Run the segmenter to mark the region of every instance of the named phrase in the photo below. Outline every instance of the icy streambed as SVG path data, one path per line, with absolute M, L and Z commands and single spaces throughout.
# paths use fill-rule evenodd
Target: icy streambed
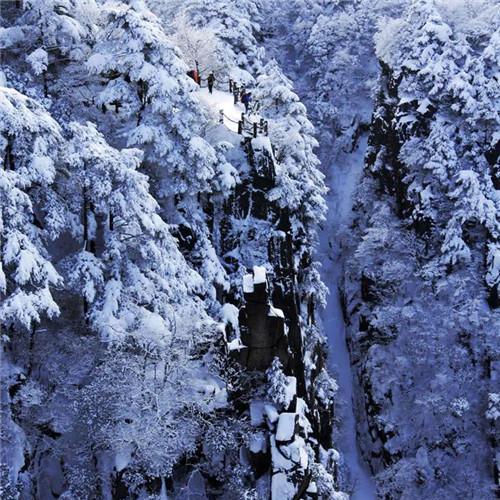
M 346 342 L 346 334 L 338 289 L 338 285 L 342 270 L 342 255 L 337 234 L 346 229 L 351 220 L 353 197 L 354 191 L 361 175 L 366 144 L 366 138 L 362 138 L 357 151 L 343 158 L 342 166 L 331 165 L 326 173 L 326 181 L 330 191 L 327 199 L 329 210 L 326 222 L 320 236 L 320 247 L 319 256 L 323 266 L 322 273 L 323 279 L 330 292 L 327 305 L 321 315 L 324 331 L 328 339 L 329 359 L 330 372 L 336 377 L 339 388 L 338 395 L 337 416 L 340 421 L 340 427 L 335 429 L 334 442 L 349 470 L 350 478 L 354 489 L 351 499 L 356 500 L 371 500 L 376 498 L 375 486 L 367 465 L 362 459 L 358 446 L 356 428 L 356 419 L 353 407 L 353 374 Z

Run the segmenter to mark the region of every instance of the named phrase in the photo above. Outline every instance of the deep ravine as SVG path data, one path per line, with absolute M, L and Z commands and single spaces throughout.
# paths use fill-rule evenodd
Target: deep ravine
M 325 183 L 329 190 L 326 198 L 328 209 L 327 218 L 320 231 L 317 259 L 322 265 L 321 273 L 323 281 L 329 290 L 326 306 L 320 314 L 323 334 L 328 338 L 328 370 L 336 379 L 339 387 L 335 409 L 336 415 L 333 430 L 333 443 L 341 456 L 341 460 L 345 465 L 344 471 L 347 477 L 343 478 L 339 487 L 345 490 L 352 489 L 351 498 L 355 500 L 371 500 L 376 498 L 376 487 L 368 467 L 361 454 L 358 440 L 356 415 L 354 409 L 355 394 L 354 375 L 346 342 L 346 334 L 338 287 L 345 256 L 342 251 L 341 236 L 348 231 L 352 215 L 353 197 L 362 173 L 368 137 L 366 134 L 360 136 L 357 146 L 352 152 L 346 153 L 340 152 L 337 145 L 333 146 L 320 139 L 317 153 L 321 163 L 321 170 L 325 176 Z M 295 67 L 294 62 L 297 56 L 295 48 L 278 42 L 287 35 L 283 31 L 280 36 L 267 40 L 266 50 L 276 58 L 284 68 L 288 68 L 291 79 L 298 94 L 302 98 L 308 95 L 311 83 L 303 72 Z M 322 123 L 315 123 L 314 117 L 312 120 L 317 132 L 322 128 Z
M 330 292 L 327 301 L 327 305 L 321 315 L 324 334 L 328 337 L 329 367 L 330 371 L 335 377 L 339 387 L 336 408 L 336 421 L 341 423 L 334 428 L 334 443 L 349 471 L 347 480 L 353 487 L 352 500 L 370 500 L 376 498 L 375 486 L 367 465 L 364 461 L 359 450 L 355 411 L 353 406 L 354 396 L 354 388 L 353 373 L 345 336 L 345 328 L 340 301 L 338 286 L 342 271 L 343 259 L 341 244 L 341 233 L 348 229 L 351 219 L 353 195 L 363 167 L 363 160 L 367 139 L 363 137 L 353 154 L 345 156 L 341 164 L 332 163 L 325 165 L 327 159 L 323 161 L 327 184 L 330 190 L 327 198 L 329 211 L 326 222 L 320 235 L 319 260 L 323 263 L 322 277 Z

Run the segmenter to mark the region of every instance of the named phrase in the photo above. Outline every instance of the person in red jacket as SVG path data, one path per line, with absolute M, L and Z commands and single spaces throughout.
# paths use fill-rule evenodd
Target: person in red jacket
M 200 75 L 197 69 L 196 68 L 193 72 L 193 78 L 195 82 L 199 85 L 201 85 L 201 80 Z
M 197 70 L 196 69 L 194 70 L 189 70 L 187 73 L 187 75 L 191 78 L 199 85 L 201 85 L 201 79 Z

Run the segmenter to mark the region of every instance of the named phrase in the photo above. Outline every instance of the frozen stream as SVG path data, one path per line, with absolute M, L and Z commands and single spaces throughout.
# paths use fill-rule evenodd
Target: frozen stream
M 328 339 L 330 372 L 334 375 L 339 386 L 337 410 L 337 416 L 340 420 L 340 427 L 335 429 L 334 442 L 350 472 L 350 477 L 354 487 L 352 500 L 371 500 L 376 498 L 375 487 L 367 466 L 363 461 L 358 448 L 356 429 L 356 420 L 353 408 L 353 374 L 345 338 L 345 329 L 338 290 L 338 285 L 342 270 L 342 255 L 337 235 L 349 225 L 351 219 L 352 197 L 363 167 L 363 158 L 366 145 L 366 137 L 360 141 L 359 149 L 351 155 L 345 157 L 342 166 L 333 165 L 325 172 L 327 176 L 326 182 L 330 190 L 328 197 L 329 212 L 320 237 L 319 259 L 323 264 L 322 277 L 330 292 L 327 305 L 321 315 L 324 331 Z

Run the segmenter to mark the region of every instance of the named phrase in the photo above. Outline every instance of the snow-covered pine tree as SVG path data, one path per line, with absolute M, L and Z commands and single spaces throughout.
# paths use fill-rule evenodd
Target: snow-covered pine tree
M 449 227 L 452 233 L 459 228 L 460 237 L 464 239 L 464 227 L 469 223 L 483 225 L 494 238 L 498 240 L 500 233 L 500 228 L 497 217 L 500 206 L 496 206 L 493 200 L 485 195 L 485 189 L 477 173 L 472 170 L 462 170 L 457 173 L 455 184 L 455 188 L 449 195 L 454 202 L 453 209 L 453 214 L 447 225 L 447 230 Z M 443 249 L 444 259 L 451 264 L 462 261 L 462 259 L 453 255 L 447 255 L 446 246 Z M 470 251 L 467 247 L 466 251 L 465 260 L 467 261 L 467 255 L 470 255 Z M 449 239 L 448 231 L 446 231 L 445 238 Z
M 284 75 L 275 61 L 271 61 L 263 69 L 258 79 L 255 94 L 260 106 L 260 111 L 265 118 L 269 120 L 269 132 L 276 159 L 276 186 L 269 192 L 269 199 L 277 204 L 290 218 L 293 237 L 297 248 L 297 268 L 300 269 L 301 283 L 304 293 L 309 296 L 308 300 L 315 300 L 319 303 L 324 303 L 325 291 L 315 265 L 311 258 L 317 241 L 317 224 L 325 220 L 326 208 L 324 197 L 327 191 L 324 182 L 324 176 L 319 169 L 320 162 L 315 153 L 318 144 L 314 136 L 314 128 L 307 116 L 306 108 L 294 92 L 290 80 Z
M 482 58 L 489 57 L 483 40 L 470 44 L 460 33 L 454 34 L 432 1 L 426 2 L 414 2 L 409 6 L 406 20 L 401 24 L 396 23 L 377 36 L 378 54 L 394 71 L 395 78 L 402 77 L 397 89 L 401 99 L 397 116 L 402 147 L 399 158 L 407 170 L 403 182 L 406 186 L 404 192 L 410 195 L 414 219 L 426 228 L 434 220 L 449 221 L 446 228 L 435 228 L 443 233 L 443 260 L 449 264 L 467 260 L 469 252 L 464 241 L 463 226 L 472 220 L 486 227 L 492 241 L 497 243 L 499 231 L 498 221 L 491 214 L 497 210 L 490 169 L 483 155 L 484 150 L 491 141 L 493 131 L 498 124 L 498 116 L 490 112 L 495 106 L 492 94 L 477 89 L 488 89 L 486 69 Z M 483 51 L 478 59 L 473 52 L 478 50 Z M 447 197 L 452 203 L 443 202 Z M 452 118 L 447 112 L 452 109 Z
M 0 42 L 3 48 L 7 49 L 6 54 L 8 58 L 11 54 L 27 62 L 29 68 L 33 75 L 42 79 L 45 96 L 50 95 L 50 81 L 57 79 L 61 69 L 71 62 L 82 62 L 85 58 L 95 33 L 94 19 L 97 11 L 97 6 L 94 0 L 24 0 L 18 8 L 12 1 L 7 8 L 9 21 L 12 20 L 12 25 L 0 33 Z
M 53 298 L 53 288 L 61 284 L 61 279 L 52 264 L 47 251 L 47 240 L 58 236 L 64 225 L 60 202 L 54 189 L 58 164 L 58 156 L 62 138 L 60 127 L 49 114 L 35 101 L 10 88 L 0 87 L 0 110 L 2 117 L 0 128 L 1 168 L 0 183 L 1 210 L 0 227 L 2 233 L 0 271 L 0 290 L 2 297 L 0 309 L 1 322 L 4 327 L 29 328 L 35 323 L 39 323 L 43 315 L 53 317 L 58 314 L 59 309 Z
M 68 187 L 74 194 L 71 202 L 74 213 L 82 214 L 81 221 L 87 221 L 87 229 L 82 223 L 81 236 L 81 251 L 70 259 L 68 281 L 92 306 L 88 314 L 105 339 L 123 342 L 129 336 L 142 345 L 141 337 L 152 344 L 163 345 L 173 325 L 179 321 L 180 306 L 194 318 L 197 310 L 203 311 L 195 296 L 201 285 L 201 277 L 189 268 L 179 251 L 166 223 L 158 215 L 159 206 L 150 194 L 147 177 L 137 171 L 143 154 L 138 150 L 116 150 L 109 145 L 92 124 L 82 125 L 73 122 L 70 126 L 72 137 L 65 149 L 64 160 L 69 172 Z
M 287 396 L 287 392 L 288 380 L 283 371 L 283 367 L 278 357 L 275 357 L 271 365 L 266 372 L 267 384 L 266 395 L 279 409 L 286 410 L 288 405 L 290 402 Z
M 98 98 L 99 103 L 108 107 L 115 106 L 121 121 L 127 128 L 128 146 L 140 146 L 145 152 L 144 160 L 154 177 L 160 184 L 158 191 L 163 196 L 171 197 L 175 194 L 194 193 L 204 190 L 207 186 L 207 181 L 213 177 L 213 165 L 205 161 L 206 155 L 210 157 L 211 147 L 197 135 L 203 126 L 203 117 L 191 92 L 195 86 L 186 76 L 186 67 L 181 61 L 175 48 L 168 40 L 158 20 L 141 1 L 137 0 L 128 5 L 123 3 L 107 3 L 104 10 L 103 28 L 88 63 L 89 70 L 105 78 L 105 85 Z
M 423 234 L 430 231 L 436 222 L 438 206 L 433 206 L 441 197 L 447 193 L 456 170 L 458 160 L 452 136 L 452 126 L 443 117 L 437 116 L 430 124 L 428 134 L 412 137 L 402 145 L 399 157 L 404 164 L 411 162 L 415 168 L 405 177 L 405 181 L 408 185 L 408 195 L 413 207 L 411 216 L 418 233 Z M 422 114 L 427 112 L 427 106 L 431 106 L 429 100 L 424 101 L 422 108 Z M 418 110 L 414 117 L 415 121 L 423 119 Z
M 290 80 L 284 76 L 275 60 L 263 67 L 262 74 L 258 79 L 255 95 L 262 113 L 269 121 L 270 138 L 275 150 L 275 155 L 277 162 L 277 186 L 270 194 L 270 198 L 277 201 L 282 208 L 288 207 L 293 215 L 306 233 L 317 223 L 322 221 L 326 212 L 326 205 L 323 197 L 326 192 L 323 175 L 319 169 L 319 161 L 314 151 L 318 144 L 314 136 L 314 128 L 307 117 L 306 108 L 294 92 Z M 295 231 L 300 232 L 300 227 L 296 226 Z

